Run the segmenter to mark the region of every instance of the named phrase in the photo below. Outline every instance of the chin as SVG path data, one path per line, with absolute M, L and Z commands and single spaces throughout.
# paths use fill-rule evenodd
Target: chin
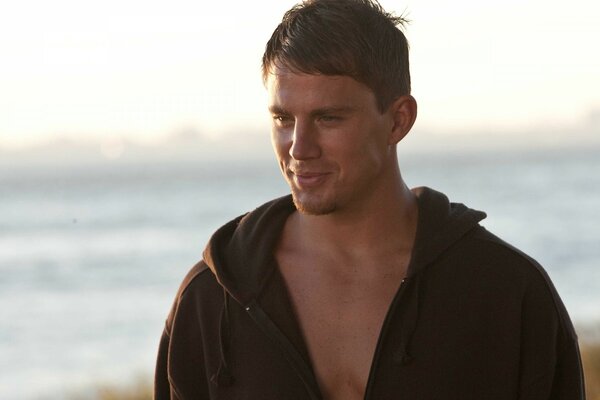
M 325 215 L 333 213 L 337 210 L 337 206 L 336 202 L 330 199 L 324 199 L 317 196 L 312 196 L 305 193 L 298 193 L 294 189 L 292 192 L 293 201 L 296 208 L 301 213 L 309 215 Z

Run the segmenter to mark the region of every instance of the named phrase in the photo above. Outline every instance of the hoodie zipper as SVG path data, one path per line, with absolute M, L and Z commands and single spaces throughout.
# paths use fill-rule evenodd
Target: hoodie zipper
M 388 310 L 379 335 L 372 362 L 365 392 L 364 400 L 370 399 L 372 395 L 375 377 L 375 369 L 379 362 L 381 352 L 382 342 L 390 324 L 391 318 L 395 311 L 404 291 L 406 279 L 405 277 L 401 282 L 397 291 Z
M 284 353 L 286 358 L 293 368 L 298 374 L 304 385 L 308 393 L 310 400 L 321 400 L 322 398 L 316 379 L 312 371 L 298 351 L 284 334 L 255 301 L 253 301 L 245 307 L 246 311 L 259 327 Z

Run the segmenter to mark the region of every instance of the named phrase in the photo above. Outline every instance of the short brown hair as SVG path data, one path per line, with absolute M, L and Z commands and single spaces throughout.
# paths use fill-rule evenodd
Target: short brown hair
M 411 90 L 407 39 L 397 25 L 403 26 L 408 20 L 386 12 L 376 0 L 305 0 L 285 13 L 281 22 L 276 28 L 267 44 L 262 60 L 263 79 L 266 83 L 268 75 L 274 67 L 285 68 L 300 73 L 349 76 L 367 86 L 374 92 L 381 113 L 399 96 L 410 94 Z

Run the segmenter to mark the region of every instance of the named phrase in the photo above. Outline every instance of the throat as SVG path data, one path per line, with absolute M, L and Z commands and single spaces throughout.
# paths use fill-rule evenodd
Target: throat
M 341 258 L 341 264 L 364 264 L 370 260 L 380 258 L 384 260 L 390 257 L 396 257 L 398 253 L 410 253 L 412 249 L 416 235 L 418 216 L 418 207 L 415 196 L 411 194 L 403 201 L 398 201 L 394 207 L 385 207 L 381 204 L 374 210 L 346 212 L 335 212 L 323 215 L 311 215 L 300 212 L 292 213 L 286 223 L 283 234 L 283 240 L 286 235 L 292 236 L 296 246 L 307 251 L 316 250 L 336 258 Z

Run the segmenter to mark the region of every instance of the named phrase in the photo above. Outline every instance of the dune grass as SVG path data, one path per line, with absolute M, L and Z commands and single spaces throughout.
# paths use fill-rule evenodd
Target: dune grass
M 152 392 L 153 386 L 151 378 L 143 376 L 138 376 L 133 382 L 125 386 L 105 383 L 94 386 L 90 391 L 90 393 L 85 393 L 81 392 L 68 396 L 69 400 L 152 400 L 153 396 Z
M 582 345 L 581 351 L 586 383 L 587 400 L 600 400 L 600 343 L 592 344 Z

